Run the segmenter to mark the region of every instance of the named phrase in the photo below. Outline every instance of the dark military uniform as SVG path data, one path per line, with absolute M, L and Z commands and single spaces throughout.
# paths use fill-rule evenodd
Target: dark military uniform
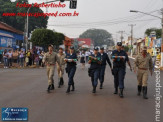
M 89 58 L 90 61 L 92 57 L 92 59 L 91 64 L 89 70 L 89 75 L 91 78 L 93 89 L 93 93 L 97 92 L 96 91 L 96 88 L 98 84 L 99 75 L 100 75 L 101 61 L 101 56 L 99 53 L 96 55 L 92 54 Z
M 65 58 L 68 59 L 67 64 L 66 71 L 68 74 L 68 79 L 69 77 L 68 83 L 68 87 L 69 85 L 67 92 L 71 91 L 70 90 L 70 86 L 72 86 L 72 90 L 73 92 L 75 88 L 74 87 L 74 78 L 73 80 L 76 71 L 76 67 L 77 63 L 76 64 L 77 60 L 77 56 L 76 53 L 71 54 L 67 53 Z M 71 61 L 72 60 L 74 61 Z
M 106 61 L 109 65 L 111 69 L 112 67 L 112 66 L 109 58 L 107 54 L 108 53 L 104 53 L 102 54 L 101 52 L 101 59 L 102 61 L 100 71 L 99 79 L 101 84 L 100 83 L 100 88 L 101 90 L 103 85 L 105 72 L 106 66 Z M 103 49 L 102 47 L 101 49 Z
M 114 57 L 116 56 L 118 57 L 114 60 L 116 61 L 113 61 L 113 70 L 112 72 L 114 76 L 114 81 L 115 93 L 113 94 L 117 94 L 118 90 L 118 86 L 119 86 L 120 92 L 120 96 L 123 97 L 124 82 L 124 78 L 126 73 L 126 62 L 130 60 L 129 59 L 128 56 L 125 51 L 121 50 L 120 51 L 116 50 L 115 49 L 112 53 L 112 59 L 116 58 Z M 121 59 L 120 57 L 121 55 Z

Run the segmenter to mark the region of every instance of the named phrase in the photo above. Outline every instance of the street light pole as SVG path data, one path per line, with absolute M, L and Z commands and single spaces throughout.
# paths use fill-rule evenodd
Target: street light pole
M 29 20 L 29 16 L 28 18 L 29 11 L 31 7 L 29 7 L 27 11 L 27 17 L 26 30 L 26 51 L 27 53 L 28 45 L 28 28 Z

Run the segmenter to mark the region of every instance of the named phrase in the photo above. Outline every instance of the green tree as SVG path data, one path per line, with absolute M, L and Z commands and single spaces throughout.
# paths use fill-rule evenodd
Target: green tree
M 53 32 L 52 30 L 46 29 L 35 29 L 32 34 L 31 39 L 30 41 L 35 45 L 44 47 L 46 50 L 49 44 L 53 44 L 57 49 L 59 45 L 63 44 L 63 41 L 65 36 L 61 33 Z
M 128 46 L 124 46 L 124 49 L 127 53 L 129 51 L 129 47 Z
M 112 35 L 108 32 L 106 30 L 100 29 L 89 29 L 87 30 L 78 37 L 83 38 L 91 38 L 94 42 L 94 46 L 109 45 L 111 46 L 115 44 L 114 43 L 112 39 Z
M 150 36 L 150 34 L 153 30 L 154 31 L 156 32 L 156 38 L 161 38 L 162 29 L 154 28 L 150 28 L 146 30 L 145 33 L 147 36 Z
M 53 43 L 56 47 L 58 50 L 60 44 L 61 46 L 63 43 L 64 38 L 65 38 L 64 34 L 56 32 L 54 32 L 55 41 Z

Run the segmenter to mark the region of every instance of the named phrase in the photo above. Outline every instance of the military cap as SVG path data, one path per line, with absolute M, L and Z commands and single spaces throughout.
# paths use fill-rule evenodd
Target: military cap
M 53 49 L 53 45 L 51 44 L 50 43 L 48 47 L 52 47 Z
M 100 50 L 104 50 L 104 47 L 100 47 Z
M 143 46 L 142 50 L 147 50 L 147 47 L 145 46 Z
M 122 42 L 117 42 L 117 46 L 122 46 Z
M 61 48 L 60 46 L 59 49 L 63 50 L 62 46 Z
M 98 47 L 94 47 L 94 50 L 99 50 L 99 48 Z

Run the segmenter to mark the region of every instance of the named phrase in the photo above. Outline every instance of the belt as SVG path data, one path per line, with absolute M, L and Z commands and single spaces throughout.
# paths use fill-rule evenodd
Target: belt
M 139 68 L 137 69 L 144 70 L 148 70 L 148 68 Z
M 55 66 L 55 64 L 46 64 L 49 66 Z

